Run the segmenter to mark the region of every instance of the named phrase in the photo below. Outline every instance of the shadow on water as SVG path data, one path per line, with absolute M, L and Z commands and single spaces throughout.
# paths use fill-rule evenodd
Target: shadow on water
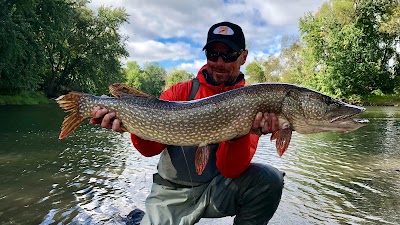
M 0 106 L 0 197 L 0 221 L 5 224 L 123 224 L 123 218 L 136 207 L 144 209 L 144 201 L 150 190 L 152 173 L 155 172 L 158 157 L 146 158 L 140 155 L 131 145 L 128 134 L 122 135 L 107 131 L 86 123 L 65 140 L 58 140 L 60 125 L 65 114 L 55 105 L 40 105 L 36 106 Z M 400 222 L 400 197 L 397 192 L 400 188 L 400 128 L 400 109 L 395 107 L 370 107 L 363 117 L 371 119 L 371 124 L 355 132 L 345 133 L 327 133 L 312 135 L 294 135 L 288 151 L 281 159 L 277 156 L 274 145 L 267 136 L 262 138 L 254 160 L 256 162 L 268 163 L 286 172 L 285 187 L 280 205 L 270 224 L 396 224 Z M 200 224 L 232 224 L 232 218 L 214 221 L 201 219 Z

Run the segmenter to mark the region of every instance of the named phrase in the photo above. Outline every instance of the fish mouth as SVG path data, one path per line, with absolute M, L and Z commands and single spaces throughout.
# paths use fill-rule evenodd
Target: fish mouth
M 360 114 L 366 111 L 366 108 L 362 107 L 355 106 L 347 104 L 346 104 L 337 111 L 336 112 L 337 116 L 334 116 L 330 121 L 330 123 L 349 123 L 349 122 L 354 124 L 365 125 L 369 123 L 369 120 L 365 119 L 358 118 L 354 118 L 355 116 Z
M 369 120 L 365 119 L 358 118 L 354 118 L 355 116 L 359 114 L 360 113 L 353 113 L 355 114 L 341 115 L 340 115 L 330 120 L 330 123 L 347 122 L 351 122 L 355 124 L 363 125 L 367 125 L 369 122 Z

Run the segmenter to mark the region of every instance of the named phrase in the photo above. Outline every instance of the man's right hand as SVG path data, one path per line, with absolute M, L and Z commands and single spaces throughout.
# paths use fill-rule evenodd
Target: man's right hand
M 267 112 L 265 113 L 259 112 L 256 116 L 251 129 L 250 132 L 259 136 L 264 135 L 269 133 L 273 133 L 279 130 L 279 121 L 277 115 L 273 113 L 269 113 Z
M 90 121 L 90 123 L 95 124 L 100 124 L 102 128 L 110 129 L 122 133 L 123 131 L 121 128 L 121 122 L 120 120 L 115 118 L 117 113 L 113 112 L 109 112 L 106 108 L 101 108 L 103 107 L 96 106 L 92 111 L 91 113 L 92 117 Z

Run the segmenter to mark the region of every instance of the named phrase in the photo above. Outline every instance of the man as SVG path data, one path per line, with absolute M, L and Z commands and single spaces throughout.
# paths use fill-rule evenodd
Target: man
M 276 210 L 280 201 L 283 187 L 283 173 L 268 165 L 251 163 L 260 135 L 278 130 L 278 120 L 275 114 L 260 111 L 256 116 L 250 133 L 242 137 L 211 145 L 211 155 L 202 175 L 197 175 L 194 162 L 196 147 L 167 146 L 163 144 L 141 139 L 137 135 L 131 134 L 132 143 L 141 154 L 148 157 L 161 154 L 158 166 L 158 173 L 153 176 L 153 184 L 151 192 L 146 201 L 146 212 L 141 224 L 146 225 L 154 224 L 158 225 L 175 224 L 185 225 L 194 224 L 202 218 L 213 218 L 236 215 L 234 225 L 250 225 L 267 224 Z M 197 75 L 199 86 L 197 92 L 192 93 L 196 82 L 189 81 L 176 84 L 161 94 L 160 99 L 174 101 L 182 101 L 191 100 L 190 95 L 195 99 L 203 98 L 244 86 L 245 82 L 244 75 L 240 71 L 240 67 L 245 63 L 248 52 L 245 47 L 245 38 L 241 28 L 237 25 L 229 22 L 222 22 L 212 26 L 209 30 L 206 44 L 204 48 L 208 63 L 202 67 Z M 92 113 L 92 123 L 101 119 L 101 127 L 120 131 L 121 120 L 115 119 L 115 113 L 103 108 L 96 107 Z

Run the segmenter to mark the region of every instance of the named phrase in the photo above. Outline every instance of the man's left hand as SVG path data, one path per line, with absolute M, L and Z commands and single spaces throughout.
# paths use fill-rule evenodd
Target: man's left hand
M 263 135 L 261 134 L 266 134 L 275 132 L 275 131 L 279 130 L 279 124 L 278 117 L 273 113 L 265 113 L 259 112 L 256 116 L 251 129 L 250 132 L 259 136 Z

